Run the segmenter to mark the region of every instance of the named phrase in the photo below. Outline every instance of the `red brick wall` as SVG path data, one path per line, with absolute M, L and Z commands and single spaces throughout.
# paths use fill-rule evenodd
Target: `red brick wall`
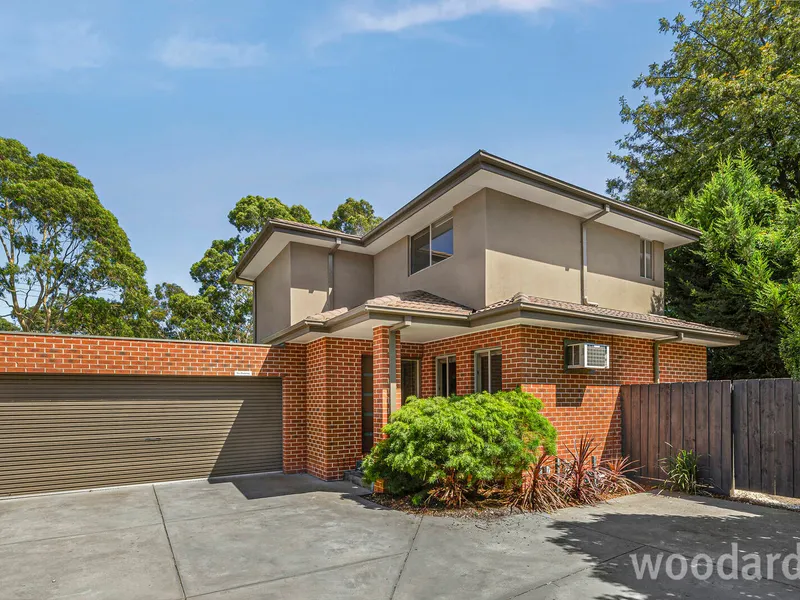
M 368 340 L 358 340 L 335 338 L 323 338 L 307 344 L 307 373 L 306 404 L 308 428 L 307 444 L 308 448 L 307 472 L 324 479 L 340 479 L 343 471 L 354 467 L 357 460 L 361 458 L 361 356 L 373 352 L 372 343 Z
M 389 394 L 388 327 L 376 327 L 371 340 L 324 338 L 305 345 L 288 344 L 283 347 L 252 345 L 0 333 L 0 372 L 222 376 L 246 369 L 259 376 L 281 377 L 283 382 L 284 471 L 291 472 L 307 471 L 325 479 L 337 479 L 361 457 L 361 396 L 360 379 L 362 354 L 374 354 L 373 374 L 375 440 L 379 439 L 388 416 L 386 408 Z M 501 347 L 503 359 L 503 386 L 509 389 L 519 385 L 543 399 L 544 413 L 560 431 L 560 452 L 584 433 L 592 434 L 601 446 L 599 453 L 609 457 L 621 451 L 619 385 L 652 382 L 652 342 L 633 338 L 587 334 L 516 325 L 423 344 L 402 343 L 398 334 L 398 395 L 400 390 L 400 358 L 421 358 L 422 396 L 435 394 L 435 356 L 456 355 L 457 394 L 472 393 L 474 350 Z M 706 379 L 706 352 L 704 347 L 668 343 L 660 348 L 662 382 L 701 380 Z M 611 346 L 611 369 L 592 373 L 565 372 L 563 366 L 564 338 L 606 343 Z
M 446 355 L 456 355 L 457 394 L 465 394 L 473 392 L 474 352 L 479 349 L 500 348 L 503 356 L 503 387 L 508 390 L 519 386 L 540 398 L 544 405 L 544 413 L 559 431 L 559 453 L 563 455 L 567 445 L 573 445 L 584 433 L 593 436 L 599 445 L 598 454 L 604 457 L 618 456 L 621 451 L 621 407 L 618 395 L 620 384 L 649 383 L 653 380 L 652 341 L 633 338 L 591 334 L 518 325 L 470 334 L 424 344 L 422 367 L 422 396 L 435 394 L 435 357 Z M 706 351 L 704 347 L 672 344 L 662 346 L 660 355 L 662 382 L 706 379 Z M 572 339 L 607 344 L 611 347 L 610 369 L 590 373 L 566 372 L 564 368 L 564 339 Z
M 659 350 L 660 382 L 679 382 L 702 381 L 707 380 L 707 352 L 705 347 L 683 344 L 663 344 Z
M 257 345 L 123 339 L 116 338 L 0 333 L 0 373 L 120 374 L 145 375 L 229 376 L 246 369 L 258 376 L 281 377 L 283 384 L 283 405 L 284 471 L 299 472 L 306 470 L 306 411 L 305 404 L 306 384 L 305 345 L 288 344 L 282 348 Z

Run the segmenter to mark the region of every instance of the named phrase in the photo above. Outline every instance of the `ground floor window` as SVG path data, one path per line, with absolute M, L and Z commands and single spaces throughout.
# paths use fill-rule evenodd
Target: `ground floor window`
M 401 392 L 402 390 L 401 401 L 404 405 L 407 398 L 411 396 L 419 397 L 420 393 L 420 384 L 419 359 L 402 359 L 401 364 Z
M 502 357 L 500 349 L 488 349 L 486 350 L 480 350 L 475 353 L 475 392 L 481 392 L 486 391 L 492 393 L 502 390 Z
M 448 397 L 456 393 L 456 360 L 455 356 L 445 356 L 436 358 L 436 392 L 437 396 Z

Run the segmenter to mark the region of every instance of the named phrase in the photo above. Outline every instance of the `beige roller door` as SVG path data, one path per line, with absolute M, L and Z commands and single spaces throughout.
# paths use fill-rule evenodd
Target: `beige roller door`
M 0 496 L 280 470 L 282 466 L 282 423 L 281 382 L 278 378 L 54 375 L 0 375 Z

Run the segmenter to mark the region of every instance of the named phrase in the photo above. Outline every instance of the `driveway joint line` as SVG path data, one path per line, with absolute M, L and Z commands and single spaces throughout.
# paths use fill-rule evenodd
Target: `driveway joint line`
M 99 535 L 121 531 L 125 531 L 145 527 L 152 527 L 158 525 L 158 521 L 150 523 L 144 523 L 136 525 L 86 532 L 39 538 L 34 538 L 8 542 L 0 542 L 0 547 L 12 546 L 19 544 L 25 544 L 58 540 L 83 537 L 95 535 Z
M 309 571 L 279 577 L 271 579 L 261 580 L 236 586 L 209 591 L 186 597 L 187 600 L 224 592 L 252 587 L 259 585 L 273 583 L 296 578 L 322 573 L 339 569 L 378 561 L 404 555 L 400 552 L 347 563 L 320 568 Z
M 566 579 L 585 571 L 593 569 L 610 561 L 615 560 L 623 556 L 636 552 L 642 548 L 647 547 L 647 544 L 642 544 L 637 547 L 600 561 L 595 564 L 584 567 L 547 582 L 522 591 L 512 596 L 508 596 L 504 597 L 504 600 L 512 600 L 528 593 L 545 587 L 549 585 L 554 585 L 559 588 L 558 583 Z
M 423 514 L 419 519 L 416 529 L 409 545 L 409 547 L 393 587 L 390 597 L 393 600 L 397 591 L 398 586 L 403 574 L 407 563 L 414 546 L 424 518 Z
M 178 523 L 203 519 L 213 519 L 230 517 L 232 518 L 241 514 L 252 513 L 291 507 L 288 503 L 287 505 L 273 506 L 239 510 L 225 513 L 221 513 L 181 518 L 172 518 L 168 519 L 164 518 L 164 521 L 168 523 Z
M 186 599 L 186 592 L 178 566 L 174 551 L 161 507 L 157 492 L 154 485 L 152 485 L 152 489 L 161 518 L 162 525 L 168 544 L 172 558 L 173 564 L 178 580 L 182 596 L 184 600 Z

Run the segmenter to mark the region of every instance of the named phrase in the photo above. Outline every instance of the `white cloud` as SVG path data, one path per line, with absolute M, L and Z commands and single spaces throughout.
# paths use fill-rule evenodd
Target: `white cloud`
M 423 25 L 460 20 L 468 17 L 491 12 L 522 13 L 534 13 L 546 8 L 556 6 L 555 0 L 436 0 L 427 2 L 404 3 L 389 11 L 366 10 L 352 5 L 345 8 L 340 15 L 344 26 L 349 33 L 364 32 L 396 32 Z
M 178 69 L 206 69 L 239 68 L 255 67 L 264 64 L 267 58 L 266 46 L 262 43 L 238 43 L 222 42 L 206 38 L 193 38 L 178 34 L 170 38 L 160 46 L 157 52 L 157 59 L 168 67 Z
M 66 72 L 75 70 L 99 68 L 106 64 L 111 54 L 110 47 L 90 21 L 73 19 L 61 21 L 24 25 L 13 19 L 8 19 L 0 29 L 0 79 L 24 78 L 33 79 L 57 72 Z

